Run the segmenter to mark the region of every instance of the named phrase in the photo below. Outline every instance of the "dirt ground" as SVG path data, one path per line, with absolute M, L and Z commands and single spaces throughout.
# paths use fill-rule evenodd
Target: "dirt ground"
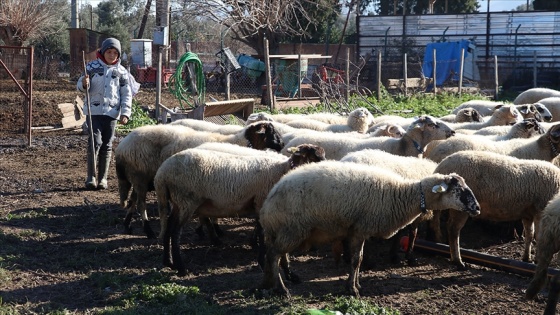
M 33 131 L 32 146 L 27 148 L 24 135 L 16 131 L 23 121 L 17 92 L 1 92 L 0 100 L 0 304 L 14 306 L 23 314 L 48 313 L 44 310 L 64 309 L 73 314 L 92 314 L 119 299 L 119 287 L 111 283 L 111 277 L 126 277 L 130 282 L 141 281 L 147 275 L 156 271 L 166 274 L 176 283 L 198 286 L 211 302 L 224 306 L 227 314 L 258 314 L 267 313 L 248 305 L 239 292 L 255 286 L 260 280 L 262 274 L 255 261 L 256 254 L 249 246 L 251 223 L 243 219 L 224 220 L 224 246 L 212 247 L 207 239 L 200 239 L 193 231 L 194 224 L 184 229 L 183 237 L 183 255 L 189 271 L 189 276 L 178 278 L 172 270 L 162 267 L 162 247 L 157 240 L 147 239 L 143 234 L 138 215 L 133 223 L 135 229 L 132 235 L 123 234 L 122 222 L 125 214 L 118 204 L 118 194 L 114 169 L 109 174 L 109 189 L 102 191 L 87 191 L 83 189 L 86 172 L 86 136 L 74 131 L 45 132 Z M 361 281 L 363 298 L 381 306 L 397 309 L 403 314 L 542 314 L 546 299 L 541 293 L 535 301 L 525 301 L 523 293 L 531 278 L 472 264 L 467 271 L 459 271 L 450 264 L 447 257 L 418 251 L 419 266 L 411 267 L 404 264 L 392 264 L 388 259 L 386 241 L 372 241 L 367 248 Z M 287 284 L 293 296 L 303 297 L 310 307 L 320 307 L 324 296 L 342 294 L 347 273 L 343 267 L 335 266 L 328 248 L 320 248 L 311 252 L 294 256 L 293 268 L 304 281 L 300 284 Z M 522 240 L 515 238 L 511 225 L 496 225 L 473 221 L 462 231 L 461 246 L 480 252 L 512 259 L 521 258 Z M 34 126 L 56 125 L 61 117 L 55 104 L 73 101 L 77 93 L 72 82 L 38 85 L 34 96 L 36 100 L 33 116 Z M 158 232 L 155 197 L 152 193 L 148 201 L 152 226 Z M 141 103 L 154 104 L 154 90 L 143 89 L 138 97 Z

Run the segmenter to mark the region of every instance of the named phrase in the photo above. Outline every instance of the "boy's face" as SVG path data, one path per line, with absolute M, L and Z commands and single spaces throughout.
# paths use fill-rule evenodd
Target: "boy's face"
M 117 60 L 119 56 L 118 50 L 114 48 L 110 48 L 106 50 L 103 55 L 106 61 L 110 64 L 112 64 L 117 61 Z

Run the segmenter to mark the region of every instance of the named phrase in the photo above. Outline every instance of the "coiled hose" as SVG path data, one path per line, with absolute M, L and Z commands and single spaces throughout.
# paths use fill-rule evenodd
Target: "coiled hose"
M 187 53 L 183 54 L 178 62 L 176 70 L 171 76 L 168 83 L 168 87 L 171 93 L 179 100 L 181 108 L 188 108 L 192 109 L 204 103 L 205 101 L 205 76 L 202 63 L 196 54 L 188 51 Z M 189 68 L 189 63 L 194 66 Z M 185 70 L 185 75 L 183 80 L 183 73 Z M 195 84 L 193 87 L 193 79 Z M 191 74 L 191 69 L 194 73 Z

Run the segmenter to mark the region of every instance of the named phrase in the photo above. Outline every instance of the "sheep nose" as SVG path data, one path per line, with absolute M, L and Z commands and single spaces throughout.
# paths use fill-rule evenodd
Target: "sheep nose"
M 545 121 L 549 122 L 552 121 L 552 116 L 546 116 L 544 117 Z
M 450 137 L 455 135 L 455 131 L 453 130 L 447 132 L 447 137 Z
M 481 206 L 477 205 L 473 208 L 475 209 L 472 209 L 468 212 L 470 216 L 476 216 L 480 214 L 480 207 Z

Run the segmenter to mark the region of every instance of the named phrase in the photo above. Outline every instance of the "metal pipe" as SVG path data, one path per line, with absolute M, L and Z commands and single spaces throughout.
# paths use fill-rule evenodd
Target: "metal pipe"
M 460 249 L 462 259 L 467 262 L 495 269 L 513 273 L 525 276 L 531 276 L 535 273 L 536 265 L 534 264 L 495 256 L 466 249 Z M 423 251 L 430 253 L 450 257 L 450 251 L 449 246 L 444 244 L 431 242 L 421 239 L 416 239 L 415 241 L 414 248 Z M 551 277 L 560 273 L 559 269 L 548 267 L 548 276 Z
M 387 56 L 387 45 L 388 37 L 388 33 L 391 28 L 392 27 L 388 27 L 385 32 L 384 45 L 384 54 L 382 55 Z

